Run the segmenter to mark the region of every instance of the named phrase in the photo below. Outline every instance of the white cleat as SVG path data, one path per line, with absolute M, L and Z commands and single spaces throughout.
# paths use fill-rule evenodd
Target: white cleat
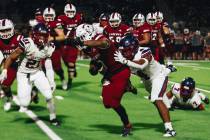
M 4 105 L 4 111 L 9 111 L 11 108 L 11 102 L 6 102 Z
M 27 107 L 20 106 L 19 112 L 22 113 L 26 112 L 27 111 Z
M 62 82 L 62 88 L 63 90 L 67 90 L 68 87 L 67 82 L 68 81 L 64 80 Z

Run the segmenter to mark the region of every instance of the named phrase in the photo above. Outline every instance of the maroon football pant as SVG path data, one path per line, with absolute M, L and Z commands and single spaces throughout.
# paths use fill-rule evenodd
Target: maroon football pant
M 128 81 L 130 77 L 130 70 L 127 68 L 112 76 L 110 80 L 110 84 L 106 85 L 103 85 L 102 91 L 103 103 L 106 108 L 115 108 L 119 107 L 121 100 L 122 97 L 125 92 L 126 86 L 127 88 Z
M 61 49 L 59 48 L 57 49 L 53 52 L 53 53 L 51 57 L 53 68 L 55 71 L 60 71 L 58 70 L 62 69 L 61 62 Z
M 61 48 L 61 50 L 63 59 L 65 63 L 76 63 L 78 53 L 78 49 L 74 47 L 70 46 L 66 46 L 68 45 L 64 46 Z

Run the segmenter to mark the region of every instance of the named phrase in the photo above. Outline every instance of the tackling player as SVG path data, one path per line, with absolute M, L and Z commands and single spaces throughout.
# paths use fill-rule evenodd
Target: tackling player
M 8 19 L 1 19 L 0 22 L 0 51 L 2 52 L 3 56 L 3 59 L 1 56 L 1 61 L 0 63 L 4 63 L 4 60 L 8 58 L 11 53 L 13 53 L 18 46 L 20 41 L 23 37 L 22 35 L 16 35 L 14 32 L 14 25 L 12 21 Z M 16 77 L 17 70 L 18 64 L 18 60 L 17 60 L 13 62 L 7 70 L 9 74 L 5 80 L 3 82 L 1 86 L 2 86 L 2 90 L 4 91 L 5 97 L 4 110 L 6 111 L 10 110 L 11 106 L 12 95 L 11 86 Z
M 150 98 L 151 102 L 153 102 L 159 112 L 161 118 L 164 123 L 165 128 L 165 132 L 164 137 L 171 137 L 176 135 L 176 131 L 173 128 L 170 119 L 169 111 L 163 101 L 163 96 L 167 87 L 168 78 L 166 73 L 167 73 L 168 69 L 163 65 L 162 65 L 155 60 L 149 48 L 145 47 L 139 47 L 138 41 L 135 37 L 131 35 L 126 35 L 120 42 L 119 49 L 120 50 L 115 52 L 115 58 L 114 56 L 115 61 L 128 66 L 131 68 L 132 73 L 137 75 L 140 77 L 144 84 L 146 89 L 150 94 Z
M 54 106 L 52 91 L 49 82 L 41 68 L 41 60 L 49 58 L 52 54 L 55 48 L 55 47 L 52 43 L 48 43 L 48 36 L 49 36 L 47 27 L 44 24 L 40 23 L 36 25 L 35 25 L 32 32 L 32 38 L 23 38 L 19 43 L 19 45 L 10 56 L 6 59 L 2 72 L 0 76 L 0 80 L 1 82 L 5 80 L 10 74 L 9 69 L 13 62 L 14 62 L 23 55 L 22 61 L 18 67 L 17 78 L 17 87 L 18 97 L 20 104 L 20 112 L 24 112 L 27 111 L 27 106 L 29 106 L 31 98 L 31 92 L 33 83 L 40 91 L 46 99 L 48 110 L 49 108 L 50 116 L 50 120 L 51 124 L 57 126 L 61 123 L 56 119 L 55 108 L 55 104 Z
M 165 95 L 163 100 L 166 105 L 169 109 L 173 109 L 175 107 L 179 107 L 185 109 L 191 109 L 200 110 L 204 110 L 205 108 L 204 104 L 202 102 L 209 104 L 209 100 L 207 96 L 206 96 L 202 93 L 199 91 L 195 89 L 195 84 L 196 84 L 193 78 L 189 77 L 186 77 L 185 79 L 180 82 L 182 83 L 177 83 L 173 84 L 171 90 L 168 91 Z

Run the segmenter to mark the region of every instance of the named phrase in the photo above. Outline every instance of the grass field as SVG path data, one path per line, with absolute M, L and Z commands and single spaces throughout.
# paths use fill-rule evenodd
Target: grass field
M 148 95 L 140 82 L 139 78 L 132 76 L 132 82 L 138 89 L 138 95 L 136 96 L 129 93 L 125 93 L 122 103 L 126 108 L 133 126 L 133 135 L 129 137 L 125 138 L 120 137 L 121 127 L 121 123 L 117 115 L 111 110 L 105 110 L 99 97 L 101 90 L 100 80 L 101 76 L 99 75 L 94 77 L 89 75 L 87 65 L 89 61 L 79 61 L 77 66 L 78 76 L 74 81 L 72 91 L 64 91 L 57 89 L 55 93 L 57 95 L 63 96 L 64 100 L 55 100 L 57 108 L 57 114 L 62 123 L 63 124 L 59 127 L 50 126 L 48 122 L 48 113 L 45 102 L 42 96 L 40 96 L 40 104 L 31 104 L 30 109 L 36 113 L 39 117 L 42 120 L 58 135 L 65 140 L 104 140 L 108 138 L 110 140 L 118 140 L 122 139 L 133 140 L 156 140 L 167 139 L 162 137 L 164 128 L 158 113 L 156 109 L 144 96 Z M 209 136 L 210 132 L 209 128 L 210 124 L 210 109 L 207 105 L 205 111 L 194 111 L 176 110 L 170 112 L 173 125 L 177 132 L 177 137 L 169 139 L 173 140 L 210 140 Z M 18 108 L 14 105 L 11 111 L 5 112 L 0 108 L 0 140 L 45 140 L 49 139 L 45 133 L 29 118 L 24 114 L 18 112 Z M 173 63 L 177 66 L 178 71 L 170 75 L 169 80 L 171 81 L 178 82 L 187 76 L 193 77 L 196 81 L 196 87 L 210 91 L 210 80 L 209 76 L 210 72 L 210 62 L 186 61 L 176 61 Z M 61 84 L 57 78 L 57 87 L 59 88 Z M 13 91 L 16 92 L 16 84 L 14 84 Z M 210 93 L 204 93 L 209 96 Z M 1 101 L 0 105 L 3 105 Z

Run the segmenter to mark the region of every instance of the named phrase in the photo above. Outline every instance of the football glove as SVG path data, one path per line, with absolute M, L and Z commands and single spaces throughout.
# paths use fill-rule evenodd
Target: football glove
M 7 69 L 3 69 L 1 74 L 0 77 L 0 83 L 3 83 L 4 80 L 7 79 Z
M 209 98 L 207 97 L 203 100 L 205 104 L 209 104 Z
M 115 61 L 119 62 L 123 64 L 127 64 L 128 60 L 125 58 L 123 56 L 120 51 L 116 51 L 114 54 L 114 57 Z

